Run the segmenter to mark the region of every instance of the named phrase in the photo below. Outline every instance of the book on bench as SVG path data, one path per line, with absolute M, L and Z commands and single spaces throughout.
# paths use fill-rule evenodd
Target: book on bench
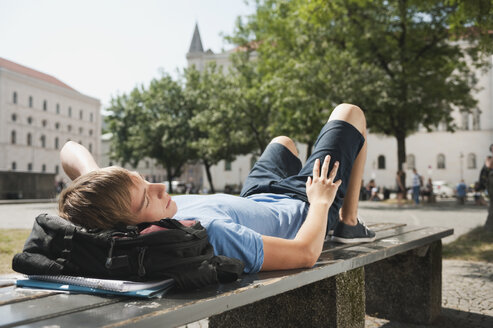
M 150 298 L 153 297 L 162 297 L 166 292 L 170 290 L 174 283 L 173 279 L 168 279 L 159 281 L 143 282 L 120 280 L 103 279 L 82 277 L 61 275 L 57 276 L 43 275 L 29 275 L 27 279 L 18 279 L 15 284 L 20 287 L 38 288 L 78 293 L 103 294 L 107 294 L 129 296 Z

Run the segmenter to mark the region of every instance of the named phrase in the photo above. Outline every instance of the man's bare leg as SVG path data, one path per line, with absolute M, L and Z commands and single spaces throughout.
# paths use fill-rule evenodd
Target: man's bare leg
M 295 144 L 293 140 L 286 136 L 280 136 L 273 138 L 270 143 L 279 143 L 286 147 L 289 150 L 297 157 L 299 157 L 298 151 Z
M 335 120 L 342 120 L 347 122 L 354 126 L 365 138 L 365 141 L 353 165 L 345 197 L 340 212 L 340 218 L 344 224 L 355 226 L 357 223 L 357 218 L 359 198 L 364 169 L 367 153 L 366 130 L 366 120 L 363 111 L 357 106 L 349 104 L 340 104 L 335 108 L 328 121 Z

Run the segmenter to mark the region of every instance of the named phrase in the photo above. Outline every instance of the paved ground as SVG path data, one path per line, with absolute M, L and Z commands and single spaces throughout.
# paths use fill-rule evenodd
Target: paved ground
M 372 317 L 366 317 L 366 327 L 405 328 L 430 327 L 493 327 L 493 263 L 443 260 L 443 271 L 442 314 L 435 324 L 431 326 L 423 326 L 400 323 Z M 455 235 L 445 238 L 444 243 L 450 242 L 459 236 L 476 227 L 484 224 L 487 216 L 487 208 L 468 204 L 460 206 L 451 200 L 440 200 L 436 203 L 417 206 L 409 204 L 399 208 L 396 204 L 391 204 L 380 202 L 362 202 L 360 206 L 361 217 L 367 222 L 395 222 L 416 225 L 439 226 L 455 228 Z M 34 218 L 41 213 L 56 213 L 56 203 L 36 203 L 34 204 L 0 204 L 0 228 L 12 228 L 31 229 Z M 207 327 L 207 319 L 187 326 L 191 328 Z

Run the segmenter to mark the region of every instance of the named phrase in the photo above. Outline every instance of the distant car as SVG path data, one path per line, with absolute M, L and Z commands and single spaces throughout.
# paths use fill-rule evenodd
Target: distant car
M 432 182 L 433 186 L 433 193 L 438 196 L 442 198 L 454 197 L 455 195 L 454 188 L 450 186 L 447 182 L 443 181 L 434 181 Z
M 186 192 L 186 188 L 187 188 L 185 183 L 181 181 L 172 181 L 172 186 L 173 188 L 172 192 L 175 193 L 181 194 Z M 170 182 L 166 181 L 161 182 L 166 186 L 166 191 L 169 192 L 169 183 Z

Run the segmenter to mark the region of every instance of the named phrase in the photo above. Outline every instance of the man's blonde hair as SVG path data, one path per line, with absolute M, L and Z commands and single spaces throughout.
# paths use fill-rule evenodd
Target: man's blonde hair
M 100 228 L 107 229 L 115 227 L 118 224 L 135 224 L 135 215 L 132 214 L 131 207 L 131 199 L 130 188 L 135 186 L 129 172 L 125 169 L 117 167 L 112 167 L 102 170 L 94 171 L 79 177 L 61 193 L 59 200 L 59 216 L 76 224 L 88 228 Z

